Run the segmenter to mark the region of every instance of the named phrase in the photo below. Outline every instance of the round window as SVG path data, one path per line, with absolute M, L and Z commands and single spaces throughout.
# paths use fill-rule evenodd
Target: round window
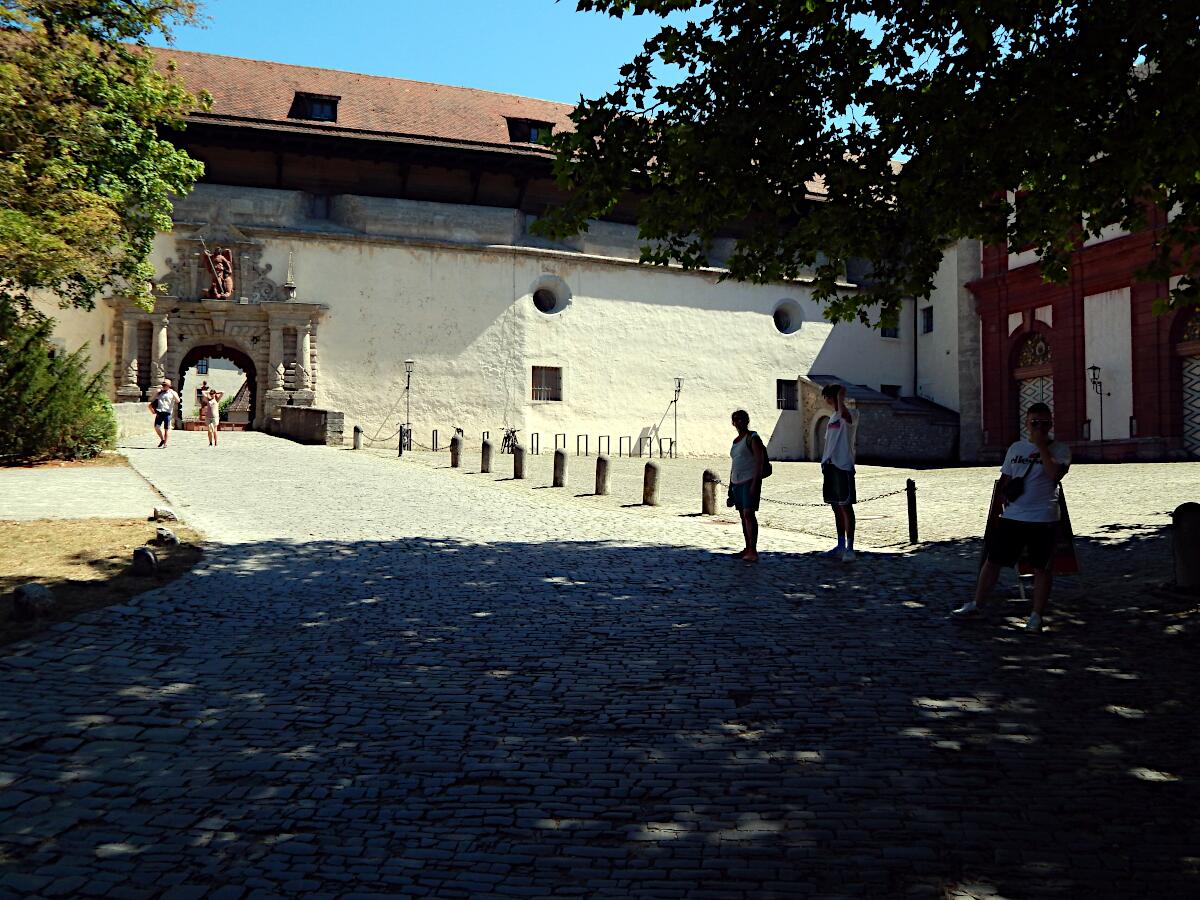
M 533 304 L 538 311 L 545 315 L 555 315 L 563 312 L 571 303 L 572 295 L 569 287 L 563 279 L 556 275 L 546 273 L 538 277 L 530 286 L 530 294 Z
M 558 305 L 558 300 L 553 291 L 547 288 L 540 288 L 534 292 L 533 297 L 534 304 L 539 311 L 549 314 L 555 312 Z
M 780 333 L 789 334 L 796 332 L 801 328 L 804 320 L 803 311 L 795 300 L 788 299 L 779 302 L 773 313 L 773 321 L 776 328 Z

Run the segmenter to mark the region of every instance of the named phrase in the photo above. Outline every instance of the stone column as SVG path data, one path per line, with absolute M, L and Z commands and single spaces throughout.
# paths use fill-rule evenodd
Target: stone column
M 152 384 L 156 385 L 166 378 L 166 371 L 165 367 L 168 339 L 169 316 L 165 315 L 152 317 L 153 326 L 151 360 L 153 379 Z
M 141 390 L 137 383 L 138 370 L 137 353 L 137 320 L 127 315 L 122 317 L 122 353 L 121 357 L 122 375 L 122 382 L 117 391 L 118 401 L 133 402 L 141 400 Z
M 283 390 L 283 364 L 282 360 L 283 348 L 283 326 L 272 323 L 270 327 L 269 360 L 269 390 Z
M 306 323 L 297 326 L 297 365 L 299 377 L 298 389 L 308 391 L 311 387 L 311 376 L 310 372 L 311 362 L 311 339 L 310 324 Z

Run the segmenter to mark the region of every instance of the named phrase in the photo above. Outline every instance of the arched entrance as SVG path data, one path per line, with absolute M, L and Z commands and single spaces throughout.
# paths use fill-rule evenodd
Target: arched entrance
M 810 437 L 810 446 L 812 450 L 810 459 L 814 461 L 820 461 L 823 455 L 825 441 L 826 429 L 831 417 L 827 414 L 821 414 L 815 418 L 812 427 L 812 431 Z
M 249 404 L 249 421 L 247 428 L 254 428 L 257 408 L 257 372 L 253 361 L 248 354 L 237 348 L 221 343 L 212 343 L 193 347 L 184 355 L 179 366 L 177 390 L 181 397 L 187 397 L 184 384 L 187 372 L 200 361 L 213 358 L 229 360 L 243 372 L 250 393 Z
M 1184 450 L 1191 458 L 1200 458 L 1200 312 L 1196 312 L 1185 322 L 1176 344 L 1175 353 L 1178 358 L 1181 381 L 1182 411 L 1182 434 Z
M 1017 347 L 1013 369 L 1013 376 L 1016 382 L 1017 416 L 1017 430 L 1020 437 L 1025 438 L 1025 415 L 1030 406 L 1039 402 L 1044 403 L 1054 412 L 1054 391 L 1051 350 L 1046 335 L 1036 331 L 1027 336 Z

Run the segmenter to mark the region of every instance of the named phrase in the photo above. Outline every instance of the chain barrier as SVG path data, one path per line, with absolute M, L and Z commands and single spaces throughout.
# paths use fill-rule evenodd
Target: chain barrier
M 760 495 L 759 501 L 799 508 L 822 508 L 829 505 L 823 501 L 819 502 L 804 502 L 788 501 L 765 497 Z M 857 501 L 853 504 L 856 506 L 907 493 L 907 488 L 902 488 Z M 727 482 L 719 478 L 715 481 L 719 485 L 728 486 Z

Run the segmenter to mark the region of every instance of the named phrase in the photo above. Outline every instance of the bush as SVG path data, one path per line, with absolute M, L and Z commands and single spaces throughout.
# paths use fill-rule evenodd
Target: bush
M 236 396 L 236 392 L 234 392 L 222 399 L 219 404 L 219 421 L 228 421 L 229 410 Z
M 0 462 L 23 462 L 51 459 L 86 459 L 116 445 L 117 428 L 115 414 L 104 390 L 109 368 L 91 376 L 88 370 L 89 356 L 85 347 L 71 354 L 58 353 L 50 341 L 54 321 L 0 305 Z

